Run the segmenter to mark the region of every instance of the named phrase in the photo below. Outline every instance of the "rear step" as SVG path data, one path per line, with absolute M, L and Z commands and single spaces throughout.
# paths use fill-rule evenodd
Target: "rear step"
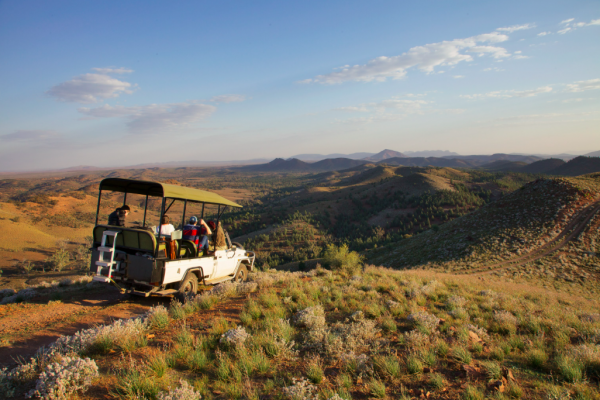
M 109 283 L 112 277 L 113 267 L 118 263 L 114 261 L 114 259 L 116 242 L 119 231 L 115 231 L 105 230 L 102 237 L 101 244 L 98 248 L 99 254 L 99 259 L 94 263 L 97 267 L 97 273 L 93 280 L 100 282 Z M 113 236 L 113 243 L 112 247 L 106 246 L 108 236 Z M 102 267 L 108 267 L 107 277 L 102 275 Z M 110 261 L 105 261 L 104 256 L 105 252 L 110 254 Z

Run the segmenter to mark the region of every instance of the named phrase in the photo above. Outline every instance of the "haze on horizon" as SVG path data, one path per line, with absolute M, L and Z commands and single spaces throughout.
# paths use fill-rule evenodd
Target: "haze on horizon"
M 600 4 L 596 1 L 421 2 L 367 1 L 244 2 L 144 1 L 115 2 L 43 1 L 0 1 L 0 39 L 2 86 L 0 93 L 0 171 L 64 168 L 76 165 L 115 166 L 187 160 L 216 161 L 284 157 L 305 153 L 334 153 L 377 152 L 386 148 L 400 151 L 447 150 L 462 154 L 523 153 L 537 154 L 580 153 L 600 150 Z

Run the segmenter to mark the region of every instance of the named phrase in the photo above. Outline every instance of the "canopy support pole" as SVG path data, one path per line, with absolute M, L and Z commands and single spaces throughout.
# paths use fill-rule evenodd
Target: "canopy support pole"
M 146 219 L 148 203 L 148 195 L 146 195 L 145 202 L 144 214 L 143 221 L 143 226 L 145 229 L 146 223 Z
M 100 187 L 99 192 L 97 206 L 96 220 L 95 225 L 98 225 L 99 213 L 101 198 L 102 189 Z
M 184 205 L 182 219 L 181 227 L 182 231 L 185 223 L 185 217 L 187 204 L 187 200 L 184 200 Z
M 160 245 L 161 233 L 161 226 L 163 217 L 165 213 L 165 206 L 166 198 L 163 198 L 161 208 L 160 218 L 159 222 L 158 229 L 157 246 L 155 252 L 155 260 L 158 256 L 158 253 Z

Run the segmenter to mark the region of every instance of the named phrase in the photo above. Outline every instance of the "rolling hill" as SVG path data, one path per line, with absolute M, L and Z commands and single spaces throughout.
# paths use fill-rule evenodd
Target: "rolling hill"
M 578 281 L 585 279 L 592 270 L 600 274 L 600 266 L 589 263 L 584 255 L 586 251 L 597 249 L 600 216 L 596 210 L 600 210 L 600 174 L 569 178 L 538 179 L 525 185 L 521 190 L 517 190 L 466 215 L 412 237 L 372 254 L 370 262 L 397 268 L 431 268 L 454 272 L 493 271 L 497 268 L 519 275 L 534 273 L 551 280 Z M 536 252 L 567 234 L 577 234 L 576 240 L 560 251 L 523 260 L 528 270 L 516 263 L 512 265 L 509 261 Z M 556 265 L 556 260 L 547 259 L 559 256 L 569 260 Z M 577 226 L 582 229 L 580 233 L 574 231 Z M 591 281 L 595 286 L 597 281 Z
M 600 157 L 593 157 L 579 156 L 556 168 L 549 171 L 548 174 L 568 176 L 575 176 L 597 172 L 600 172 Z
M 387 149 L 384 150 L 374 155 L 362 159 L 364 160 L 374 162 L 378 162 L 384 160 L 392 158 L 405 157 L 405 155 L 399 152 Z
M 380 164 L 409 166 L 416 167 L 425 167 L 429 166 L 438 167 L 467 168 L 471 168 L 476 165 L 472 163 L 461 159 L 430 157 L 427 158 L 423 157 L 407 157 L 403 158 L 395 157 L 381 161 Z
M 518 170 L 520 172 L 536 174 L 547 174 L 551 171 L 565 164 L 565 162 L 561 159 L 553 158 L 537 161 L 527 165 Z
M 490 171 L 501 171 L 520 172 L 521 169 L 528 164 L 524 162 L 520 162 L 503 160 L 498 160 L 491 163 L 481 166 L 481 168 Z
M 269 163 L 242 167 L 238 169 L 245 171 L 268 172 L 321 172 L 343 170 L 369 163 L 367 161 L 342 158 L 326 159 L 312 163 L 308 163 L 294 158 L 286 160 L 281 158 L 277 158 Z
M 495 161 L 502 160 L 509 161 L 530 163 L 541 160 L 542 158 L 534 156 L 522 155 L 507 154 L 501 153 L 497 153 L 492 155 L 478 155 L 456 156 L 446 156 L 442 158 L 453 158 L 468 161 L 477 166 L 481 166 Z

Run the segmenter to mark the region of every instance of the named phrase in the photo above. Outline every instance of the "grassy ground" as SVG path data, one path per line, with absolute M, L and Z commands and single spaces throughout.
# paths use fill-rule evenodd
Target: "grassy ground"
M 240 286 L 224 285 L 185 304 L 173 303 L 168 311 L 155 312 L 142 327 L 125 335 L 96 336 L 79 349 L 80 356 L 92 357 L 100 368 L 100 376 L 94 379 L 82 398 L 102 398 L 107 395 L 128 399 L 141 398 L 155 399 L 178 387 L 194 391 L 206 399 L 244 398 L 305 399 L 395 398 L 472 399 L 494 398 L 553 399 L 599 399 L 600 359 L 600 316 L 597 302 L 530 287 L 421 271 L 401 272 L 380 268 L 368 267 L 353 277 L 321 269 L 305 273 L 258 273 L 252 282 Z M 31 389 L 38 375 L 32 374 L 30 378 L 10 381 L 19 394 Z

